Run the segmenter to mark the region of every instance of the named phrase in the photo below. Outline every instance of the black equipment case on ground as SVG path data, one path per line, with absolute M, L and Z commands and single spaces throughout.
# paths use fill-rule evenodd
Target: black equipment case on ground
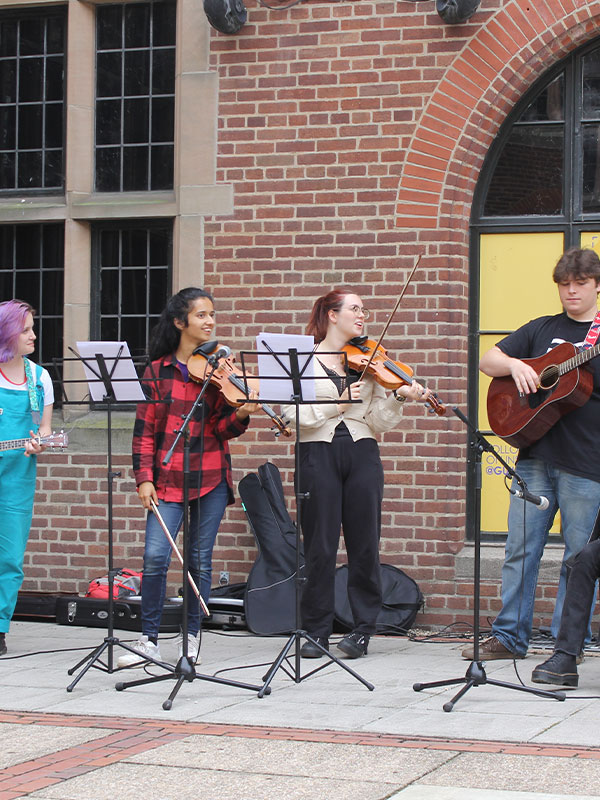
M 296 527 L 287 511 L 280 473 L 277 467 L 269 461 L 258 468 L 258 474 L 250 473 L 239 482 L 238 489 L 258 550 L 258 556 L 249 573 L 246 589 L 244 605 L 248 629 L 257 635 L 287 634 L 295 629 L 296 567 Z M 304 556 L 300 550 L 300 577 L 304 569 Z
M 382 607 L 376 621 L 376 633 L 382 635 L 406 635 L 413 624 L 417 614 L 424 604 L 423 594 L 415 581 L 400 569 L 388 564 L 381 564 Z M 353 617 L 347 593 L 348 575 L 348 567 L 344 564 L 335 571 L 335 629 L 340 632 L 350 631 L 353 627 Z
M 78 596 L 69 595 L 56 598 L 56 622 L 64 625 L 108 628 L 108 600 Z M 114 628 L 123 630 L 141 632 L 141 598 L 135 597 L 124 599 L 114 599 L 114 613 L 113 624 Z M 164 633 L 174 633 L 180 631 L 182 605 L 180 601 L 167 600 L 164 605 L 159 632 Z

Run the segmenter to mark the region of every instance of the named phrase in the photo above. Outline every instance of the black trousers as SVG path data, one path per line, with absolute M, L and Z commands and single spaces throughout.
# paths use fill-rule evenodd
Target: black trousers
M 588 627 L 591 606 L 593 601 L 596 581 L 600 574 L 600 539 L 595 539 L 587 544 L 576 556 L 568 580 L 560 627 L 554 648 L 577 657 L 582 650 Z
M 306 582 L 304 586 L 301 606 L 303 627 L 312 636 L 328 637 L 332 631 L 335 607 L 334 590 L 337 551 L 342 527 L 348 558 L 348 595 L 354 619 L 354 630 L 369 634 L 374 634 L 376 620 L 381 608 L 381 583 L 379 559 L 379 544 L 381 525 L 381 507 L 383 495 L 383 469 L 376 440 L 362 439 L 355 442 L 348 436 L 334 436 L 333 442 L 300 442 L 300 473 L 296 478 L 299 492 L 309 492 L 309 498 L 302 501 L 301 518 L 304 545 Z

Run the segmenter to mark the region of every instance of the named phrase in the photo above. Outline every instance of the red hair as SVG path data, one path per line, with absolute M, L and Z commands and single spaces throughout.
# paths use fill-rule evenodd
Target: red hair
M 319 298 L 315 302 L 307 325 L 306 332 L 309 335 L 313 335 L 317 344 L 321 342 L 326 336 L 329 322 L 328 313 L 332 310 L 337 312 L 341 310 L 345 297 L 355 293 L 348 289 L 334 289 Z

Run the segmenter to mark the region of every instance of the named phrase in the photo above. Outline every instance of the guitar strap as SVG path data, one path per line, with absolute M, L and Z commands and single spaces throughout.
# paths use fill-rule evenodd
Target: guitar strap
M 599 310 L 591 324 L 586 337 L 585 341 L 582 347 L 582 350 L 590 349 L 595 345 L 597 341 L 600 336 L 600 310 Z
M 31 409 L 34 425 L 39 425 L 41 421 L 41 415 L 40 400 L 36 388 L 29 360 L 24 357 L 24 365 L 27 384 L 27 388 L 29 395 Z

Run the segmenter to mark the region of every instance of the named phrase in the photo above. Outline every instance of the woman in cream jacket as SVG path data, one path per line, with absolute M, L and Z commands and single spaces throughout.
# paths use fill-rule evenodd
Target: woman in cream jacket
M 319 658 L 328 650 L 334 615 L 334 582 L 340 529 L 343 530 L 348 558 L 348 595 L 354 619 L 354 629 L 337 644 L 347 657 L 356 658 L 366 654 L 381 606 L 379 545 L 384 478 L 376 435 L 396 427 L 401 422 L 403 405 L 406 400 L 427 400 L 430 393 L 415 381 L 389 394 L 368 374 L 361 381 L 358 374 L 345 375 L 342 347 L 355 337 L 363 334 L 364 321 L 369 315 L 359 296 L 347 290 L 331 290 L 314 303 L 306 333 L 314 335 L 316 344 L 314 361 L 316 397 L 330 403 L 301 405 L 299 411 L 300 430 L 298 439 L 300 467 L 298 492 L 303 495 L 301 514 L 306 576 L 301 605 L 303 627 L 310 637 L 301 648 L 302 658 Z M 288 406 L 283 410 L 290 419 L 295 418 L 295 408 Z

